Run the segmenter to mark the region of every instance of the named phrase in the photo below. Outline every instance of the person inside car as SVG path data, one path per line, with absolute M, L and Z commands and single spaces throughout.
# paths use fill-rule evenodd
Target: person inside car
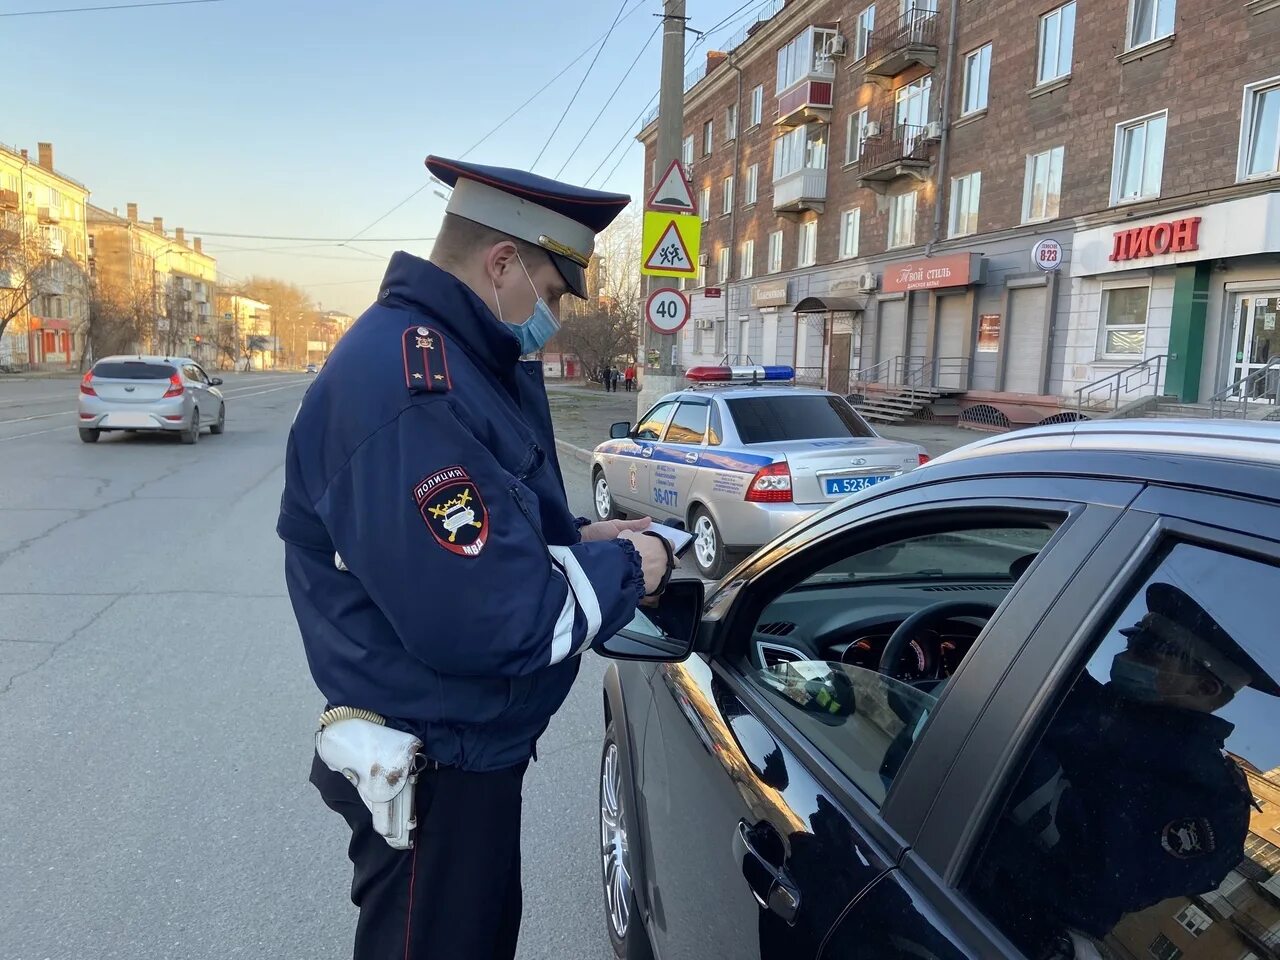
M 1198 895 L 1216 889 L 1242 857 L 1253 799 L 1242 771 L 1223 751 L 1234 725 L 1215 714 L 1247 686 L 1280 697 L 1280 688 L 1190 595 L 1169 583 L 1153 583 L 1145 594 L 1148 611 L 1135 626 L 1120 631 L 1128 643 L 1111 664 L 1109 682 L 1102 684 L 1084 671 L 1071 690 L 1018 784 L 977 883 L 1003 916 L 1002 927 L 1030 958 L 1107 957 L 1098 944 L 1123 917 L 1173 897 Z

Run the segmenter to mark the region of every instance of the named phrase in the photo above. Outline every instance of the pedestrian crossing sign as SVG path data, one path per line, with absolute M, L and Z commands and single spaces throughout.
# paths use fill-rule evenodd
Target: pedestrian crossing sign
M 701 222 L 698 216 L 647 211 L 644 215 L 642 249 L 645 253 L 640 273 L 650 276 L 685 278 L 696 278 L 698 271 L 698 262 L 701 233 Z

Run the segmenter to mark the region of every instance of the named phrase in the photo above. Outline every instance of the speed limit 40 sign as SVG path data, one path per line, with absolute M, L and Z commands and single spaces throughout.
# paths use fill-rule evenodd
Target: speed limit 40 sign
M 651 294 L 646 304 L 646 319 L 649 325 L 660 334 L 675 334 L 683 328 L 690 316 L 690 300 L 681 292 L 673 288 L 660 288 Z

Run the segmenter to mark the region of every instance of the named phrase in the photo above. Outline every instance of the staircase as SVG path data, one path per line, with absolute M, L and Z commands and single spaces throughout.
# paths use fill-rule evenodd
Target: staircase
M 868 421 L 885 424 L 895 424 L 912 419 L 932 405 L 935 401 L 953 391 L 946 391 L 935 388 L 911 387 L 899 385 L 881 385 L 878 389 L 852 401 L 854 408 Z
M 969 360 L 965 358 L 937 358 L 927 359 L 898 356 L 886 360 L 869 369 L 859 371 L 854 377 L 850 401 L 857 411 L 868 421 L 881 424 L 896 424 L 918 417 L 940 399 L 965 392 L 969 374 Z

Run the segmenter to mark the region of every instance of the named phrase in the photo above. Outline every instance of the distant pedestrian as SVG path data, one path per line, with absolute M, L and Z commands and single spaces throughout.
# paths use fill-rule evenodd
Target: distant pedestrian
M 610 383 L 612 392 L 616 392 L 618 383 L 621 378 L 620 373 L 615 364 L 610 369 Z
M 625 388 L 626 392 L 632 392 L 635 384 L 636 372 L 634 364 L 628 364 L 624 372 L 625 382 Z

